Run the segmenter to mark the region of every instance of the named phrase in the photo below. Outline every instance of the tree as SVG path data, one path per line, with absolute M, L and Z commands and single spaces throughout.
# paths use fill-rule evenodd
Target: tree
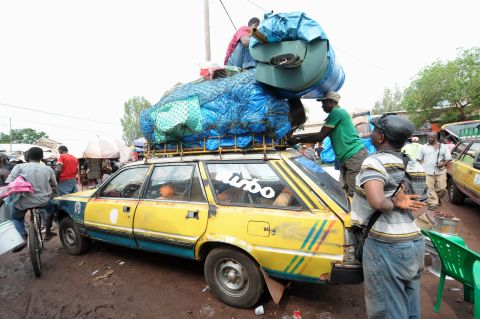
M 384 89 L 384 95 L 382 99 L 375 102 L 374 107 L 372 110 L 372 114 L 381 114 L 391 112 L 400 111 L 404 109 L 401 103 L 403 94 L 398 87 L 398 85 L 395 85 L 394 90 L 387 88 Z
M 438 119 L 440 124 L 477 118 L 480 116 L 479 110 L 480 104 L 480 48 L 473 48 L 468 50 L 460 50 L 455 60 L 443 62 L 441 61 L 436 61 L 419 72 L 416 78 L 405 91 L 403 103 L 408 111 L 417 115 L 411 117 L 412 121 L 417 125 L 433 119 Z
M 124 114 L 121 122 L 123 129 L 123 138 L 127 145 L 131 145 L 132 141 L 142 136 L 139 123 L 140 115 L 141 111 L 151 106 L 151 104 L 143 97 L 133 97 L 124 103 Z
M 29 128 L 23 129 L 12 129 L 11 134 L 11 143 L 21 143 L 34 144 L 38 139 L 43 138 L 48 138 L 48 136 L 45 132 L 41 131 L 39 132 L 33 129 Z M 8 134 L 0 133 L 0 143 L 10 143 L 10 135 Z

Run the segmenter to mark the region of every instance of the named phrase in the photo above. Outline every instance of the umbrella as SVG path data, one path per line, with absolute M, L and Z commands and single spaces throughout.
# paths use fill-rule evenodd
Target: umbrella
M 135 147 L 139 148 L 143 148 L 145 146 L 143 145 L 147 143 L 147 142 L 145 138 L 143 137 L 136 139 L 132 142 Z
M 118 158 L 121 163 L 127 162 L 130 157 L 131 149 L 126 146 L 121 140 L 115 138 L 107 137 L 103 137 L 97 136 L 89 140 L 88 144 L 83 153 L 83 157 L 88 158 L 109 159 Z

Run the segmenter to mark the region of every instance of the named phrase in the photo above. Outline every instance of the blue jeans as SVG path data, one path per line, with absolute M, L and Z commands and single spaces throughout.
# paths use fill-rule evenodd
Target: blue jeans
M 24 223 L 24 219 L 26 210 L 21 210 L 17 208 L 14 208 L 12 214 L 12 221 L 16 229 L 20 234 L 22 237 L 26 237 L 27 234 L 26 233 Z
M 77 189 L 77 185 L 76 180 L 75 178 L 67 180 L 63 181 L 62 181 L 58 183 L 58 195 L 60 195 L 60 196 L 76 192 L 78 191 Z
M 22 210 L 15 207 L 12 213 L 12 221 L 15 227 L 20 234 L 24 237 L 27 235 L 25 229 L 24 221 L 26 210 Z M 53 215 L 54 211 L 53 207 L 55 205 L 51 199 L 48 203 L 43 206 L 40 210 L 41 224 L 45 224 L 44 221 L 51 226 L 51 222 Z M 41 212 L 45 210 L 44 214 Z
M 246 47 L 239 41 L 234 51 L 229 58 L 227 62 L 227 65 L 239 67 L 245 69 L 247 69 L 255 67 L 256 63 L 256 62 L 251 55 L 249 49 L 249 47 Z
M 424 263 L 424 243 L 423 239 L 399 243 L 388 243 L 369 238 L 365 242 L 363 254 L 363 266 L 366 310 L 368 318 L 397 318 L 401 319 L 408 318 L 412 319 L 421 317 L 420 310 L 420 279 Z

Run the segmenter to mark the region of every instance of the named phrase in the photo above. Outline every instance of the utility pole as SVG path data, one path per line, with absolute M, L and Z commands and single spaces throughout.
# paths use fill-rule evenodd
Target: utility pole
M 209 0 L 204 0 L 204 23 L 205 43 L 205 57 L 206 61 L 211 61 L 211 56 L 210 39 L 210 35 L 209 14 Z
M 10 155 L 14 154 L 12 152 L 12 129 L 11 118 L 9 118 L 9 133 L 10 149 Z

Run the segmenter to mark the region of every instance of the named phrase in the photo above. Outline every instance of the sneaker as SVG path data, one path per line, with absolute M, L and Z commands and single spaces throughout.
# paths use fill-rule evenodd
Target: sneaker
M 49 231 L 50 232 L 45 233 L 44 237 L 44 241 L 48 241 L 54 237 L 55 236 L 57 236 L 57 233 Z
M 24 242 L 16 246 L 12 249 L 12 252 L 15 253 L 19 252 L 24 249 L 27 245 L 27 240 L 26 236 L 22 236 L 24 240 Z

